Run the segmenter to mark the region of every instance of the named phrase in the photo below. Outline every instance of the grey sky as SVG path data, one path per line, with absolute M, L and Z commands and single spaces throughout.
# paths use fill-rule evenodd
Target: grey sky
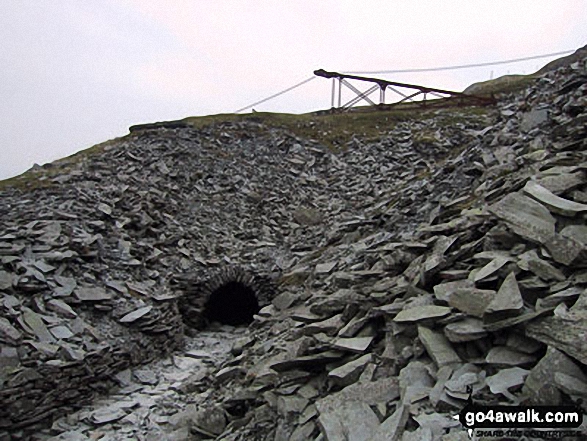
M 299 0 L 295 1 L 227 0 L 0 0 L 0 180 L 22 172 L 33 165 L 62 157 L 108 139 L 126 134 L 129 125 L 199 115 L 231 112 L 311 76 L 314 69 L 346 71 L 400 69 L 462 64 L 508 59 L 577 48 L 587 43 L 587 1 L 516 0 L 468 1 L 429 0 L 389 1 Z M 382 76 L 390 80 L 419 83 L 435 87 L 460 90 L 474 82 L 509 73 L 531 73 L 550 59 L 508 65 L 443 72 Z M 330 106 L 330 82 L 318 78 L 304 86 L 256 108 L 260 110 L 301 113 Z

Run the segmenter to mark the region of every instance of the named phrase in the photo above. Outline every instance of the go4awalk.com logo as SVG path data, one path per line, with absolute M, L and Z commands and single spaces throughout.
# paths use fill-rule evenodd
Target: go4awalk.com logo
M 469 402 L 455 418 L 459 420 L 468 431 L 470 438 L 482 436 L 491 437 L 525 437 L 548 439 L 560 439 L 564 437 L 581 437 L 581 432 L 575 429 L 581 425 L 583 420 L 583 413 L 580 408 L 572 406 L 481 406 Z

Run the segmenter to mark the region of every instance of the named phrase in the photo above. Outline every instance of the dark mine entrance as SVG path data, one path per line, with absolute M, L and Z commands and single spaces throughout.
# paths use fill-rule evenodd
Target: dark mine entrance
M 257 313 L 260 308 L 254 291 L 249 287 L 239 282 L 231 281 L 219 287 L 212 292 L 205 306 L 204 315 L 207 320 L 211 322 L 214 321 L 234 326 L 247 325 L 253 321 L 253 315 Z

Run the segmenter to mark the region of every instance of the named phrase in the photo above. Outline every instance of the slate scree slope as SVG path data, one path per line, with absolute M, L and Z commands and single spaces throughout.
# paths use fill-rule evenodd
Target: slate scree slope
M 543 73 L 521 90 L 499 95 L 497 108 L 438 109 L 393 116 L 367 135 L 349 132 L 335 150 L 320 142 L 330 129 L 318 117 L 285 126 L 258 115 L 196 127 L 186 122 L 143 127 L 94 151 L 31 170 L 26 178 L 0 189 L 0 439 L 200 440 L 465 440 L 469 436 L 454 418 L 469 398 L 484 404 L 576 404 L 587 410 L 587 79 L 585 51 L 578 51 L 573 60 Z M 312 139 L 296 128 L 314 130 Z

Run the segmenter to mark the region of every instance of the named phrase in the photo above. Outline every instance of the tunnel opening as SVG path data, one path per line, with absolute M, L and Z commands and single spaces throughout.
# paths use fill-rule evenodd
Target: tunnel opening
M 238 281 L 231 281 L 220 286 L 213 291 L 210 295 L 204 309 L 204 317 L 210 322 L 217 322 L 233 326 L 249 325 L 253 320 L 253 316 L 259 311 L 260 307 L 256 296 L 254 290 L 250 287 Z

